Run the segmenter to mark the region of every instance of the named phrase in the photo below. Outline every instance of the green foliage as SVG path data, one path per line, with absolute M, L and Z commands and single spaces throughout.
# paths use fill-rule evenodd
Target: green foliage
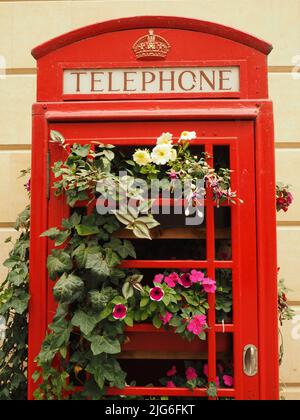
M 3 264 L 10 270 L 5 280 L 0 287 L 0 315 L 5 322 L 6 328 L 3 332 L 5 333 L 5 338 L 2 344 L 0 338 L 0 400 L 27 400 L 27 367 L 26 369 L 28 328 L 27 321 L 27 313 L 29 297 L 28 291 L 29 277 L 29 224 L 30 210 L 29 205 L 18 217 L 15 228 L 21 233 L 14 244 L 10 237 L 7 243 L 12 243 L 13 247 L 8 258 Z

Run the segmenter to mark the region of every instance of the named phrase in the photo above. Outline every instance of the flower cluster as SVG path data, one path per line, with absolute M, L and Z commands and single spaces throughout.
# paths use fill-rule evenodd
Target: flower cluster
M 139 149 L 134 153 L 133 158 L 134 162 L 141 166 L 146 166 L 153 162 L 156 165 L 165 165 L 171 162 L 175 162 L 178 156 L 177 151 L 173 143 L 173 135 L 167 132 L 158 137 L 156 145 L 151 152 L 147 149 Z M 179 139 L 178 144 L 182 144 L 196 139 L 196 133 L 192 132 L 184 131 L 181 135 Z
M 293 202 L 294 200 L 292 193 L 289 190 L 289 186 L 280 184 L 279 183 L 276 187 L 276 202 L 277 210 L 278 212 L 283 211 L 286 213 Z
M 207 294 L 216 292 L 216 284 L 215 280 L 208 278 L 202 271 L 194 270 L 189 271 L 173 272 L 160 273 L 154 276 L 153 282 L 153 286 L 142 286 L 139 282 L 139 287 L 128 293 L 128 287 L 122 287 L 123 296 L 113 297 L 112 301 L 108 303 L 106 310 L 111 321 L 124 321 L 125 325 L 132 326 L 136 323 L 145 322 L 152 322 L 156 328 L 164 327 L 173 329 L 175 333 L 179 334 L 184 338 L 190 341 L 197 337 L 202 340 L 206 340 L 207 320 L 207 312 L 209 308 Z M 144 276 L 137 274 L 129 276 L 129 279 L 138 278 L 140 282 Z M 125 284 L 129 283 L 127 278 Z
M 182 387 L 186 387 L 191 389 L 203 387 L 207 387 L 209 380 L 209 371 L 208 364 L 203 362 L 196 363 L 186 362 L 184 369 L 178 367 L 174 365 L 167 371 L 166 376 L 159 381 L 165 386 L 169 388 Z M 217 388 L 232 388 L 234 385 L 233 371 L 231 363 L 223 363 L 219 362 L 217 365 L 217 376 L 215 381 L 214 381 Z
M 168 287 L 173 288 L 177 286 L 181 286 L 186 289 L 190 289 L 193 285 L 198 284 L 202 286 L 203 290 L 207 293 L 215 293 L 216 289 L 216 281 L 204 276 L 206 275 L 202 271 L 192 270 L 189 272 L 185 272 L 181 273 L 173 272 L 169 274 L 163 275 L 165 274 L 157 274 L 154 279 L 154 283 L 160 284 L 165 283 Z

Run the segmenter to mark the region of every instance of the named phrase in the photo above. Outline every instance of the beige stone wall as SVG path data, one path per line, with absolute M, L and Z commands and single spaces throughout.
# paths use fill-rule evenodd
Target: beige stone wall
M 26 201 L 26 195 L 22 189 L 22 181 L 17 179 L 19 170 L 28 167 L 30 159 L 31 121 L 31 105 L 35 97 L 35 63 L 30 54 L 31 48 L 44 41 L 75 28 L 100 21 L 119 17 L 155 14 L 185 16 L 223 23 L 251 33 L 273 43 L 275 48 L 271 55 L 269 64 L 270 94 L 275 103 L 276 136 L 277 178 L 292 184 L 297 199 L 291 212 L 278 218 L 278 239 L 279 261 L 282 276 L 286 278 L 289 286 L 293 291 L 290 296 L 298 316 L 294 322 L 286 324 L 284 332 L 285 337 L 286 357 L 281 373 L 282 380 L 286 383 L 286 396 L 291 399 L 300 399 L 300 284 L 298 270 L 300 271 L 299 245 L 300 241 L 300 178 L 297 171 L 300 166 L 300 79 L 294 80 L 291 73 L 293 66 L 293 57 L 300 54 L 300 0 L 144 0 L 44 1 L 0 1 L 0 64 L 2 55 L 6 61 L 7 72 L 4 79 L 0 68 L 0 261 L 7 255 L 8 246 L 3 245 L 4 238 L 12 233 L 11 227 L 16 215 L 23 207 Z M 4 271 L 1 267 L 0 275 L 3 279 Z

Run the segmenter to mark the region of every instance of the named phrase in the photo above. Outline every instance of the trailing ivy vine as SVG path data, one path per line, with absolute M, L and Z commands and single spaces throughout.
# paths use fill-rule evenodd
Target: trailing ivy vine
M 1 284 L 0 291 L 0 316 L 3 320 L 2 327 L 2 333 L 5 338 L 0 346 L 0 400 L 27 400 L 27 369 L 26 365 L 27 355 L 27 344 L 28 330 L 27 315 L 29 296 L 28 292 L 29 280 L 29 246 L 30 224 L 30 208 L 28 205 L 25 210 L 20 214 L 15 224 L 15 228 L 20 234 L 19 238 L 14 243 L 11 237 L 6 240 L 7 243 L 11 243 L 13 247 L 4 265 L 9 271 L 5 281 Z

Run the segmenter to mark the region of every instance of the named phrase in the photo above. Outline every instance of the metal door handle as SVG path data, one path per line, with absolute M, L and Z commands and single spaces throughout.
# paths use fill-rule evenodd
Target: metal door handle
M 252 377 L 258 374 L 258 350 L 256 346 L 250 344 L 250 345 L 245 346 L 244 350 L 243 359 L 243 369 L 246 376 Z

